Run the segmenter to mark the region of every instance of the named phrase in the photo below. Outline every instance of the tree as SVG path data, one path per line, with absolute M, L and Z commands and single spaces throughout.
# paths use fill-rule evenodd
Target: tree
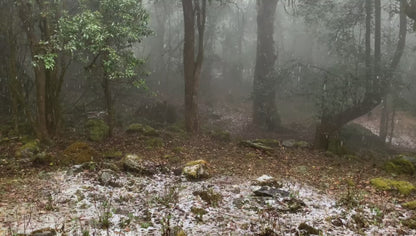
M 305 19 L 310 19 L 324 26 L 330 30 L 324 32 L 328 41 L 329 52 L 334 55 L 336 59 L 330 69 L 325 71 L 320 100 L 321 107 L 320 122 L 317 126 L 314 143 L 317 148 L 327 149 L 331 138 L 336 137 L 341 128 L 349 122 L 369 112 L 381 103 L 382 99 L 388 91 L 388 85 L 392 83 L 395 71 L 399 63 L 404 50 L 406 34 L 405 0 L 400 0 L 400 26 L 396 48 L 390 61 L 380 57 L 388 53 L 381 53 L 381 8 L 379 2 L 370 1 L 349 0 L 337 3 L 325 1 L 301 1 L 308 7 L 304 8 Z M 376 55 L 371 56 L 371 33 L 373 29 L 371 25 L 373 12 L 376 7 L 375 13 L 376 25 L 374 34 L 375 46 L 374 51 Z M 364 25 L 365 37 L 361 38 Z M 314 19 L 309 16 L 314 15 L 319 17 Z
M 141 3 L 135 0 L 91 0 L 86 2 L 80 0 L 80 6 L 79 13 L 72 16 L 67 16 L 60 21 L 59 28 L 59 41 L 62 42 L 62 50 L 71 52 L 82 61 L 87 71 L 92 72 L 101 82 L 103 90 L 105 105 L 108 115 L 108 122 L 110 129 L 110 136 L 115 125 L 115 111 L 113 103 L 113 96 L 111 88 L 111 82 L 116 80 L 125 79 L 132 79 L 134 84 L 138 86 L 142 85 L 143 81 L 137 79 L 138 71 L 138 66 L 145 62 L 136 58 L 131 49 L 134 44 L 140 42 L 146 36 L 150 35 L 151 31 L 148 26 L 148 21 L 149 17 Z
M 206 0 L 182 0 L 184 20 L 184 46 L 183 59 L 184 69 L 185 91 L 185 123 L 187 132 L 193 134 L 199 132 L 198 102 L 198 92 L 204 53 L 204 38 L 206 18 Z M 195 29 L 197 28 L 198 36 L 197 46 L 195 40 Z M 195 52 L 197 49 L 197 54 L 195 58 Z
M 36 121 L 34 127 L 38 138 L 42 140 L 48 140 L 50 136 L 55 134 L 58 128 L 60 117 L 60 100 L 59 100 L 62 82 L 65 74 L 65 61 L 59 56 L 57 48 L 52 47 L 55 35 L 57 23 L 63 10 L 63 1 L 42 0 L 34 1 L 24 0 L 16 2 L 22 30 L 25 32 L 33 67 L 33 71 L 36 88 Z
M 257 44 L 256 63 L 254 75 L 253 94 L 253 121 L 255 125 L 272 130 L 277 128 L 280 122 L 275 103 L 276 89 L 276 79 L 274 75 L 275 61 L 276 63 L 277 56 L 275 52 L 273 36 L 274 32 L 274 23 L 276 8 L 278 0 L 257 0 Z
M 350 104 L 343 109 L 335 113 L 324 114 L 321 119 L 321 123 L 318 125 L 315 138 L 315 146 L 318 148 L 328 149 L 329 139 L 343 127 L 347 123 L 369 112 L 377 106 L 379 105 L 387 91 L 387 86 L 390 81 L 393 74 L 399 63 L 404 50 L 406 35 L 406 29 L 407 23 L 404 11 L 404 0 L 401 0 L 400 9 L 400 28 L 398 41 L 396 50 L 390 64 L 385 73 L 381 74 L 380 64 L 381 56 L 380 42 L 381 38 L 381 32 L 380 25 L 381 19 L 376 19 L 375 44 L 375 50 L 374 67 L 377 68 L 376 73 L 369 73 L 371 66 L 369 63 L 368 52 L 371 51 L 369 40 L 369 30 L 371 26 L 369 19 L 371 16 L 371 5 L 370 0 L 367 0 L 366 5 L 366 66 L 366 72 L 364 90 L 363 94 L 360 99 L 351 104 Z M 380 4 L 376 1 L 376 17 L 380 18 Z

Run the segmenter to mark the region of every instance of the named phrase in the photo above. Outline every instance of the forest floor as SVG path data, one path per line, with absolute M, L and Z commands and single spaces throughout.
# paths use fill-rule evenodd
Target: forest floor
M 296 235 L 320 234 L 333 235 L 416 235 L 416 231 L 407 219 L 415 219 L 415 212 L 404 208 L 401 204 L 414 200 L 415 193 L 405 196 L 393 191 L 377 191 L 370 183 L 371 179 L 381 177 L 403 180 L 416 184 L 414 176 L 395 176 L 384 171 L 382 167 L 391 156 L 372 153 L 340 156 L 303 147 L 283 145 L 288 137 L 279 138 L 280 144 L 268 151 L 242 146 L 240 142 L 241 136 L 230 141 L 222 141 L 208 134 L 190 138 L 180 132 L 175 132 L 168 129 L 160 129 L 157 145 L 148 141 L 154 139 L 138 134 L 117 133 L 114 137 L 100 143 L 88 142 L 101 156 L 92 164 L 69 166 L 50 164 L 40 166 L 34 165 L 30 158 L 15 159 L 14 155 L 17 148 L 23 144 L 17 140 L 0 145 L 0 170 L 0 235 L 14 235 L 18 233 L 29 233 L 39 229 L 49 232 L 56 231 L 60 235 Z M 149 175 L 136 175 L 119 169 L 118 164 L 126 154 L 138 154 L 159 170 Z M 201 159 L 208 161 L 212 178 L 191 182 L 179 174 L 185 163 Z M 253 181 L 263 175 L 272 176 L 282 184 L 275 196 L 255 196 L 256 187 Z M 66 147 L 81 138 L 77 136 L 68 136 L 64 139 L 55 140 L 54 146 L 45 150 L 57 160 L 61 158 Z M 198 195 L 201 191 L 211 195 L 214 200 Z M 272 135 L 259 133 L 246 138 L 263 137 Z M 108 172 L 112 183 L 102 180 Z M 117 156 L 105 155 L 116 151 L 122 154 Z M 237 115 L 226 119 L 246 119 Z

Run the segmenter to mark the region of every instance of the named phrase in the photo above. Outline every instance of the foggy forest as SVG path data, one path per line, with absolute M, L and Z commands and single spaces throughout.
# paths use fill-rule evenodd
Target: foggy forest
M 0 0 L 0 236 L 41 236 L 70 235 L 82 236 L 135 235 L 187 236 L 195 235 L 416 235 L 416 0 Z

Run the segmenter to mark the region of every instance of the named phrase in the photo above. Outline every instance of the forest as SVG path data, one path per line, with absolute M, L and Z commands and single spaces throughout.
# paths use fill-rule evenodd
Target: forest
M 416 235 L 416 0 L 0 0 L 0 236 L 109 235 L 156 235 L 169 236 L 214 235 Z

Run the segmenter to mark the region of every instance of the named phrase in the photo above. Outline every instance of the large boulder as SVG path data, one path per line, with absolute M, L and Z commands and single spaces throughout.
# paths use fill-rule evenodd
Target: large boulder
M 103 120 L 97 119 L 91 119 L 87 122 L 86 126 L 88 134 L 88 138 L 92 141 L 102 141 L 108 137 L 109 135 L 109 127 Z
M 184 176 L 188 179 L 193 180 L 198 180 L 206 178 L 208 178 L 211 176 L 208 167 L 208 163 L 204 160 L 195 160 L 197 161 L 193 161 L 186 163 L 184 167 L 182 172 Z

